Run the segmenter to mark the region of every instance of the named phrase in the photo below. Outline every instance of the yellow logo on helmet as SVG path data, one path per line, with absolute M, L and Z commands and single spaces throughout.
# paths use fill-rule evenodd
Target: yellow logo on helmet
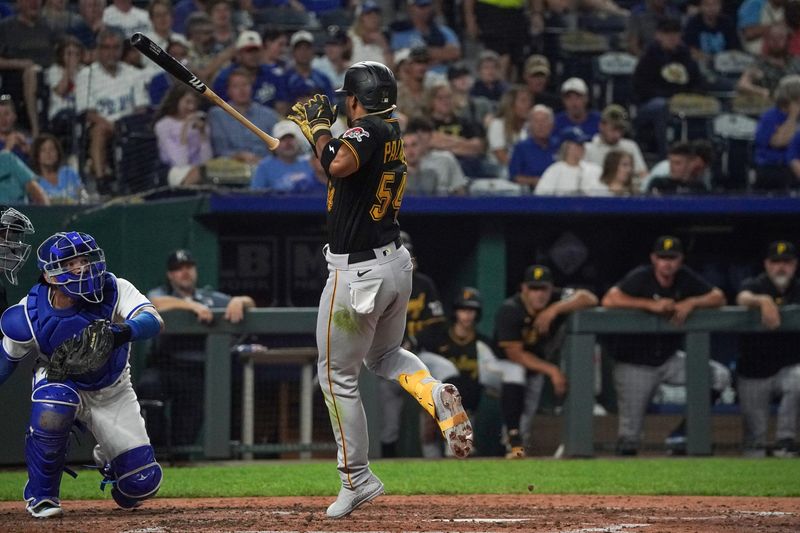
M 538 267 L 534 269 L 534 279 L 538 280 L 542 278 L 543 274 L 544 273 L 542 268 L 540 267 Z
M 787 246 L 785 242 L 779 242 L 777 245 L 777 252 L 778 254 L 782 254 L 786 252 L 787 248 Z
M 663 246 L 664 250 L 671 250 L 674 244 L 672 239 L 665 239 Z

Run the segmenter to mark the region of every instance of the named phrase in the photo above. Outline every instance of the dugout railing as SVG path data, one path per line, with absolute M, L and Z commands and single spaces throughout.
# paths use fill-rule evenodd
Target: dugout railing
M 666 319 L 639 311 L 596 308 L 575 313 L 567 320 L 567 333 L 561 356 L 569 382 L 569 392 L 564 401 L 563 439 L 565 456 L 590 457 L 594 455 L 593 417 L 594 395 L 594 354 L 598 336 L 629 333 L 682 333 L 686 335 L 686 356 L 687 451 L 688 455 L 708 455 L 712 453 L 711 408 L 709 401 L 710 373 L 708 362 L 710 357 L 710 338 L 713 333 L 768 333 L 761 324 L 759 311 L 738 307 L 727 307 L 720 309 L 694 311 L 683 326 L 675 326 Z M 234 448 L 231 442 L 231 381 L 232 361 L 230 356 L 232 337 L 245 334 L 268 335 L 313 334 L 316 326 L 317 308 L 259 308 L 249 310 L 240 324 L 232 324 L 223 319 L 224 309 L 214 309 L 214 321 L 209 325 L 199 323 L 193 313 L 178 311 L 164 312 L 165 334 L 207 334 L 206 345 L 203 455 L 210 459 L 231 458 L 234 452 L 247 453 L 266 451 L 306 451 L 314 449 L 314 444 L 308 445 L 281 443 Z M 782 323 L 780 331 L 800 331 L 800 306 L 786 306 L 781 309 Z M 373 429 L 378 426 L 377 414 L 366 405 L 368 418 Z

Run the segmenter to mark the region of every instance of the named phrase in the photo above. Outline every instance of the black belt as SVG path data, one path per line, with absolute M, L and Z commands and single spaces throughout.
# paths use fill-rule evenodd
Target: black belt
M 352 253 L 348 255 L 348 265 L 354 264 L 375 259 L 378 258 L 374 250 L 370 249 L 371 250 L 366 250 Z M 402 239 L 399 237 L 393 241 L 393 242 L 398 250 L 402 245 Z M 387 245 L 383 245 L 378 248 L 385 246 Z

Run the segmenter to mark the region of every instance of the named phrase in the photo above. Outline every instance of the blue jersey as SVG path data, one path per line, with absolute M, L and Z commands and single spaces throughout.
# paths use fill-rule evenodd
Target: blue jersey
M 276 102 L 281 101 L 288 101 L 286 82 L 286 74 L 283 68 L 278 65 L 260 65 L 253 82 L 252 97 L 253 101 L 269 107 L 275 107 Z M 231 72 L 240 67 L 236 64 L 232 64 L 221 71 L 214 80 L 212 88 L 216 94 L 226 101 L 228 100 L 227 85 Z

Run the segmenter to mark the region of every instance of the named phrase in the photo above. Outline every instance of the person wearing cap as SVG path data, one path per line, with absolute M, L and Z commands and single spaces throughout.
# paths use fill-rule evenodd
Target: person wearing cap
M 142 399 L 171 400 L 172 445 L 191 445 L 197 442 L 203 420 L 204 375 L 205 355 L 205 335 L 160 335 L 150 363 L 138 383 L 137 391 Z M 246 311 L 256 305 L 250 296 L 231 296 L 207 287 L 198 287 L 198 273 L 196 260 L 189 249 L 178 249 L 169 254 L 166 265 L 166 283 L 149 291 L 146 295 L 158 311 L 184 310 L 194 313 L 199 323 L 210 324 L 213 319 L 212 308 L 225 308 L 224 319 L 232 323 L 240 323 Z M 164 444 L 165 431 L 164 424 L 148 424 L 154 444 Z
M 412 48 L 418 46 L 424 46 L 428 49 L 431 60 L 431 68 L 436 72 L 445 73 L 447 64 L 461 58 L 461 48 L 459 40 L 455 32 L 450 28 L 436 22 L 433 0 L 407 0 L 407 9 L 408 19 L 394 22 L 390 27 L 390 48 L 395 51 L 404 48 Z
M 647 185 L 646 192 L 655 195 L 692 194 L 704 194 L 710 191 L 702 179 L 697 161 L 701 161 L 705 168 L 705 163 L 701 156 L 696 154 L 692 144 L 684 142 L 676 142 L 670 148 L 668 157 L 669 167 L 669 174 L 659 176 L 654 173 Z
M 313 35 L 308 30 L 300 30 L 292 34 L 289 43 L 293 64 L 292 68 L 288 69 L 286 77 L 286 83 L 290 105 L 318 93 L 325 94 L 333 102 L 335 98 L 333 86 L 328 76 L 316 69 L 312 68 L 312 61 L 315 56 Z
M 602 167 L 583 160 L 585 152 L 584 145 L 589 139 L 580 128 L 570 127 L 558 133 L 559 145 L 558 160 L 545 170 L 534 190 L 535 195 L 557 196 L 562 195 L 601 195 L 607 188 L 601 184 L 600 179 L 602 172 Z
M 527 187 L 530 192 L 534 190 L 546 169 L 554 163 L 558 145 L 553 133 L 554 116 L 552 109 L 542 104 L 532 106 L 528 114 L 527 138 L 516 143 L 512 151 L 509 166 L 509 178 L 520 185 Z
M 640 446 L 645 412 L 659 384 L 685 385 L 685 368 L 684 335 L 679 333 L 641 335 L 631 334 L 609 336 L 605 348 L 605 354 L 615 358 L 614 379 L 619 413 L 617 453 L 621 455 L 636 455 Z M 602 300 L 603 307 L 646 311 L 669 320 L 673 325 L 681 326 L 695 309 L 722 307 L 726 303 L 722 290 L 711 285 L 692 269 L 684 265 L 684 250 L 680 238 L 664 234 L 656 239 L 650 255 L 650 264 L 636 267 L 606 292 Z M 730 371 L 715 361 L 711 361 L 712 389 L 712 403 L 730 383 Z M 685 421 L 669 436 L 675 442 L 685 441 Z
M 743 281 L 736 299 L 736 304 L 759 310 L 761 323 L 771 333 L 746 334 L 740 335 L 739 357 L 737 361 L 737 389 L 743 420 L 743 447 L 745 456 L 757 457 L 766 455 L 768 429 L 770 414 L 770 403 L 775 398 L 779 398 L 773 455 L 784 457 L 797 455 L 797 425 L 800 406 L 800 333 L 775 331 L 781 326 L 780 308 L 786 305 L 800 304 L 800 284 L 797 280 L 797 249 L 791 241 L 779 240 L 770 244 L 763 265 L 765 272 Z
M 599 132 L 600 113 L 594 110 L 589 110 L 589 89 L 583 78 L 573 77 L 564 81 L 561 87 L 561 97 L 564 109 L 555 115 L 555 128 L 558 132 L 570 127 L 578 127 L 590 138 Z
M 347 69 L 351 63 L 350 59 L 351 53 L 349 37 L 345 31 L 337 26 L 330 26 L 325 40 L 324 51 L 324 55 L 320 57 L 315 57 L 312 61 L 312 68 L 325 74 L 335 87 L 341 87 L 344 81 L 344 76 Z
M 482 96 L 495 103 L 499 103 L 509 88 L 509 84 L 502 75 L 500 57 L 497 53 L 490 50 L 485 50 L 479 54 L 476 68 L 477 78 L 470 91 L 471 96 Z
M 462 195 L 466 193 L 469 181 L 465 176 L 457 160 L 450 151 L 430 149 L 430 141 L 434 131 L 433 125 L 427 118 L 417 117 L 409 120 L 403 135 L 403 142 L 408 170 L 408 176 L 406 184 L 406 194 L 413 195 Z
M 627 111 L 622 106 L 615 104 L 611 104 L 602 110 L 598 127 L 599 130 L 585 146 L 586 152 L 584 156 L 585 161 L 602 166 L 608 153 L 613 150 L 620 150 L 628 153 L 632 156 L 635 176 L 641 180 L 647 175 L 648 170 L 639 145 L 633 140 L 623 137 L 631 129 Z
M 681 25 L 679 19 L 664 19 L 659 22 L 655 34 L 655 40 L 645 50 L 634 71 L 632 79 L 634 93 L 638 100 L 637 116 L 635 121 L 637 132 L 650 131 L 654 133 L 657 152 L 661 158 L 665 157 L 668 149 L 667 138 L 667 130 L 669 118 L 669 99 L 676 94 L 698 92 L 702 91 L 704 82 L 698 65 L 691 55 L 690 51 L 681 41 Z
M 382 9 L 379 3 L 374 0 L 364 0 L 355 7 L 355 20 L 347 32 L 351 45 L 351 60 L 353 64 L 363 61 L 375 61 L 389 65 L 393 65 L 393 58 L 392 51 L 383 29 Z
M 215 157 L 227 157 L 251 165 L 256 165 L 269 153 L 266 145 L 261 139 L 254 135 L 222 108 L 217 106 L 212 106 L 208 112 L 212 144 Z M 251 73 L 245 69 L 238 68 L 229 73 L 227 86 L 228 102 L 235 109 L 263 131 L 271 131 L 280 118 L 276 111 L 252 100 L 252 92 L 253 78 Z
M 537 264 L 528 267 L 524 273 L 519 292 L 505 300 L 496 313 L 494 336 L 496 357 L 507 362 L 501 364 L 502 378 L 501 408 L 508 439 L 508 458 L 525 458 L 524 444 L 530 435 L 532 419 L 537 409 L 545 378 L 549 379 L 557 396 L 563 397 L 567 391 L 566 377 L 559 367 L 558 354 L 563 337 L 557 333 L 567 315 L 578 310 L 596 306 L 598 301 L 595 295 L 584 289 L 560 288 L 555 286 L 551 270 L 546 266 Z
M 411 117 L 424 114 L 423 108 L 425 101 L 425 94 L 426 78 L 431 62 L 431 58 L 427 47 L 419 46 L 409 49 L 402 49 L 397 51 L 394 58 L 395 68 L 398 74 L 398 93 L 397 100 L 398 110 L 396 114 Z
M 228 79 L 233 71 L 237 69 L 244 69 L 253 77 L 252 92 L 252 100 L 262 105 L 276 109 L 281 108 L 286 109 L 288 102 L 285 74 L 284 69 L 279 65 L 270 65 L 263 63 L 262 53 L 264 48 L 261 36 L 256 31 L 247 30 L 240 33 L 236 41 L 236 56 L 234 62 L 220 71 L 214 80 L 212 87 L 215 93 L 227 101 L 229 97 L 227 90 Z
M 560 111 L 562 106 L 561 99 L 547 90 L 549 79 L 551 72 L 549 60 L 544 55 L 534 54 L 527 58 L 523 71 L 523 76 L 524 82 L 531 94 L 534 105 L 541 104 L 545 105 L 556 111 Z
M 281 141 L 274 153 L 266 156 L 258 165 L 253 173 L 250 189 L 266 189 L 273 192 L 313 194 L 322 194 L 327 190 L 315 177 L 314 170 L 307 156 L 301 156 L 301 146 L 299 141 L 303 139 L 302 133 L 294 123 L 288 120 L 282 120 L 276 124 L 271 135 Z

